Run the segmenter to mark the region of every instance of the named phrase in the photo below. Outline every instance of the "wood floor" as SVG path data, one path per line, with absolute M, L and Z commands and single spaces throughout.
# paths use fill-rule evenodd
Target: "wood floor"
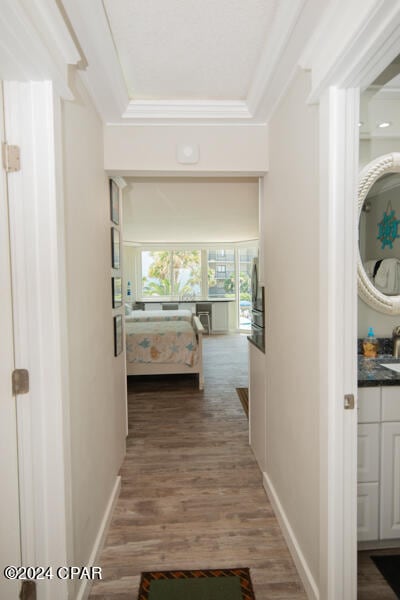
M 94 600 L 136 600 L 141 571 L 194 568 L 249 567 L 257 600 L 306 600 L 305 593 L 262 486 L 261 475 L 248 444 L 248 423 L 234 388 L 247 386 L 247 341 L 245 336 L 206 336 L 204 347 L 205 390 L 200 393 L 193 375 L 164 378 L 145 378 L 129 381 L 129 436 L 127 442 L 127 455 L 121 470 L 122 488 L 99 564 L 103 569 L 103 581 L 94 584 L 90 596 Z
M 362 551 L 358 552 L 358 600 L 395 600 L 398 596 L 394 593 L 381 574 L 370 557 L 371 555 L 377 555 L 400 554 L 400 548 L 394 549 L 376 550 Z

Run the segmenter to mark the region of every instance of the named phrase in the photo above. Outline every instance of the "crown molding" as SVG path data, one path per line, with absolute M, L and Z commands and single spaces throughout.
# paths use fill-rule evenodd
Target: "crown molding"
M 300 14 L 304 7 L 306 0 L 284 0 L 276 4 L 276 13 L 272 30 L 268 36 L 259 60 L 256 71 L 247 96 L 247 104 L 252 114 L 256 114 L 262 100 L 268 91 L 272 76 L 275 69 L 284 50 L 288 43 Z
M 129 99 L 121 68 L 111 34 L 106 14 L 101 0 L 94 0 L 90 2 L 74 0 L 62 0 L 64 8 L 74 32 L 82 47 L 88 66 L 82 73 L 82 77 L 96 107 L 104 122 L 114 121 L 116 115 L 121 116 L 129 103 Z
M 68 100 L 73 100 L 73 95 L 68 85 L 68 65 L 75 65 L 80 63 L 82 57 L 73 40 L 58 8 L 53 0 L 32 0 L 25 2 L 14 0 L 3 0 L 0 15 L 0 78 L 4 80 L 51 80 L 57 93 L 62 97 Z
M 150 100 L 131 100 L 122 116 L 125 119 L 149 119 L 158 121 L 164 119 L 251 119 L 252 116 L 245 101 L 235 101 L 179 100 L 158 101 Z
M 312 71 L 312 88 L 308 102 L 318 102 L 322 93 L 331 86 L 344 87 L 359 87 L 364 90 L 398 54 L 400 30 L 400 3 L 379 0 L 337 0 L 330 4 L 318 27 L 314 32 L 300 59 L 300 66 Z
M 246 100 L 162 100 L 133 99 L 129 97 L 103 2 L 99 0 L 84 3 L 77 0 L 62 0 L 66 13 L 88 63 L 87 69 L 83 73 L 83 78 L 104 123 L 124 126 L 143 124 L 150 125 L 209 124 L 213 125 L 224 124 L 265 124 L 298 67 L 298 59 L 325 9 L 325 4 L 318 0 L 280 0 L 276 4 L 276 11 L 247 96 Z

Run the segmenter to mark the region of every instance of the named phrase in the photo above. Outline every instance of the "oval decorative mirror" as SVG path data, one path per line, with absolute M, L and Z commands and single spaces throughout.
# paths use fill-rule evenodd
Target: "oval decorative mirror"
M 400 314 L 400 153 L 391 153 L 379 157 L 368 164 L 361 172 L 358 191 L 359 237 L 358 272 L 358 289 L 360 297 L 368 304 L 376 310 L 383 313 L 393 315 Z

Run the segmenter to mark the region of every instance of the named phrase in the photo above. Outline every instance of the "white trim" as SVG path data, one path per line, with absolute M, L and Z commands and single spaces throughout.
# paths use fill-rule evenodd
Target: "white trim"
M 252 172 L 246 171 L 183 171 L 177 170 L 155 171 L 151 170 L 147 171 L 136 171 L 132 170 L 128 171 L 124 170 L 117 170 L 113 169 L 108 171 L 113 177 L 118 176 L 138 179 L 161 178 L 184 178 L 188 179 L 197 178 L 212 178 L 216 179 L 227 178 L 233 179 L 242 178 L 249 178 L 256 179 L 266 174 L 266 171 L 256 171 Z
M 111 493 L 104 514 L 88 561 L 85 566 L 88 567 L 96 566 L 105 542 L 114 509 L 118 500 L 121 488 L 121 476 L 117 476 L 116 480 Z M 86 600 L 89 596 L 93 582 L 90 580 L 82 580 L 78 593 L 77 592 L 76 600 Z
M 30 393 L 17 398 L 19 454 L 21 479 L 22 552 L 23 565 L 68 565 L 68 505 L 65 460 L 67 449 L 67 436 L 64 426 L 65 399 L 62 324 L 65 319 L 62 300 L 63 273 L 59 268 L 62 257 L 57 231 L 60 217 L 57 193 L 56 157 L 57 152 L 54 128 L 53 86 L 50 82 L 25 83 L 5 82 L 4 91 L 6 134 L 9 143 L 20 145 L 21 152 L 21 172 L 9 173 L 10 230 L 13 276 L 16 368 L 28 368 L 30 375 Z M 62 600 L 68 597 L 68 582 L 52 581 L 37 582 L 40 600 L 49 600 L 56 596 Z
M 119 189 L 120 190 L 122 190 L 128 185 L 124 178 L 117 176 L 111 177 L 111 179 L 115 182 Z M 121 204 L 122 202 L 122 197 L 120 194 L 120 198 L 119 200 Z M 120 228 L 121 230 L 121 226 L 120 224 Z
M 344 0 L 331 3 L 320 25 L 315 31 L 300 60 L 300 64 L 305 68 L 312 69 L 312 90 L 309 98 L 309 102 L 317 102 L 323 92 L 330 86 L 359 87 L 363 88 L 370 84 L 397 55 L 399 51 L 398 43 L 400 26 L 400 3 L 377 0 L 367 0 L 348 2 Z
M 263 486 L 268 496 L 280 526 L 289 550 L 306 591 L 307 597 L 311 600 L 319 600 L 320 597 L 317 585 L 308 566 L 307 562 L 292 528 L 273 485 L 266 472 L 263 472 Z
M 154 121 L 158 121 L 164 119 L 199 119 L 204 120 L 225 119 L 251 119 L 252 115 L 248 107 L 246 102 L 242 101 L 217 100 L 213 101 L 203 100 L 131 100 L 122 115 L 122 119 L 150 119 Z
M 125 83 L 105 12 L 103 3 L 99 0 L 91 2 L 76 2 L 76 0 L 62 0 L 72 27 L 80 42 L 88 64 L 87 70 L 81 72 L 81 76 L 92 99 L 104 122 L 113 121 L 116 115 L 120 117 L 126 109 L 129 99 Z
M 190 250 L 194 249 L 199 250 L 205 249 L 224 248 L 238 246 L 242 247 L 251 246 L 259 244 L 259 238 L 241 241 L 217 242 L 182 242 L 178 243 L 170 242 L 145 242 L 129 241 L 123 240 L 124 245 L 136 247 L 145 250 L 149 249 L 153 250 L 178 249 L 186 249 Z
M 357 392 L 356 340 L 357 334 L 356 274 L 357 240 L 356 197 L 358 164 L 358 107 L 359 93 L 357 89 L 345 91 L 330 87 L 321 98 L 320 107 L 320 356 L 320 559 L 320 596 L 326 600 L 356 600 L 356 493 L 355 489 L 357 457 L 356 447 L 357 427 L 356 411 L 344 411 L 344 394 Z
M 294 28 L 305 5 L 305 0 L 289 0 L 289 2 L 280 1 L 276 7 L 276 13 L 274 16 L 274 26 L 268 36 L 256 69 L 247 97 L 247 105 L 249 113 L 256 115 L 261 103 L 269 89 L 274 72 L 277 67 L 281 69 L 280 60 L 282 55 L 288 44 Z
M 78 52 L 60 13 L 54 1 L 48 0 L 33 0 L 27 3 L 17 2 L 13 0 L 3 0 L 0 15 L 0 69 L 2 80 L 53 80 L 54 86 L 62 97 L 72 100 L 73 96 L 68 86 L 68 73 L 66 64 L 76 64 L 82 59 Z

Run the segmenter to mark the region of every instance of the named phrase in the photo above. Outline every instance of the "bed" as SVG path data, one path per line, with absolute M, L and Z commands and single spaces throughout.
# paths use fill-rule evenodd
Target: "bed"
M 125 329 L 126 333 L 126 347 L 127 375 L 143 375 L 189 373 L 198 374 L 199 387 L 202 391 L 204 385 L 202 351 L 202 337 L 204 330 L 198 317 L 185 310 L 175 311 L 135 311 L 126 317 Z M 132 314 L 134 313 L 147 313 L 145 314 Z M 170 313 L 180 313 L 175 315 Z
M 133 310 L 130 314 L 126 316 L 126 322 L 138 322 L 181 321 L 185 321 L 192 322 L 192 311 L 185 309 L 178 309 L 176 310 Z

